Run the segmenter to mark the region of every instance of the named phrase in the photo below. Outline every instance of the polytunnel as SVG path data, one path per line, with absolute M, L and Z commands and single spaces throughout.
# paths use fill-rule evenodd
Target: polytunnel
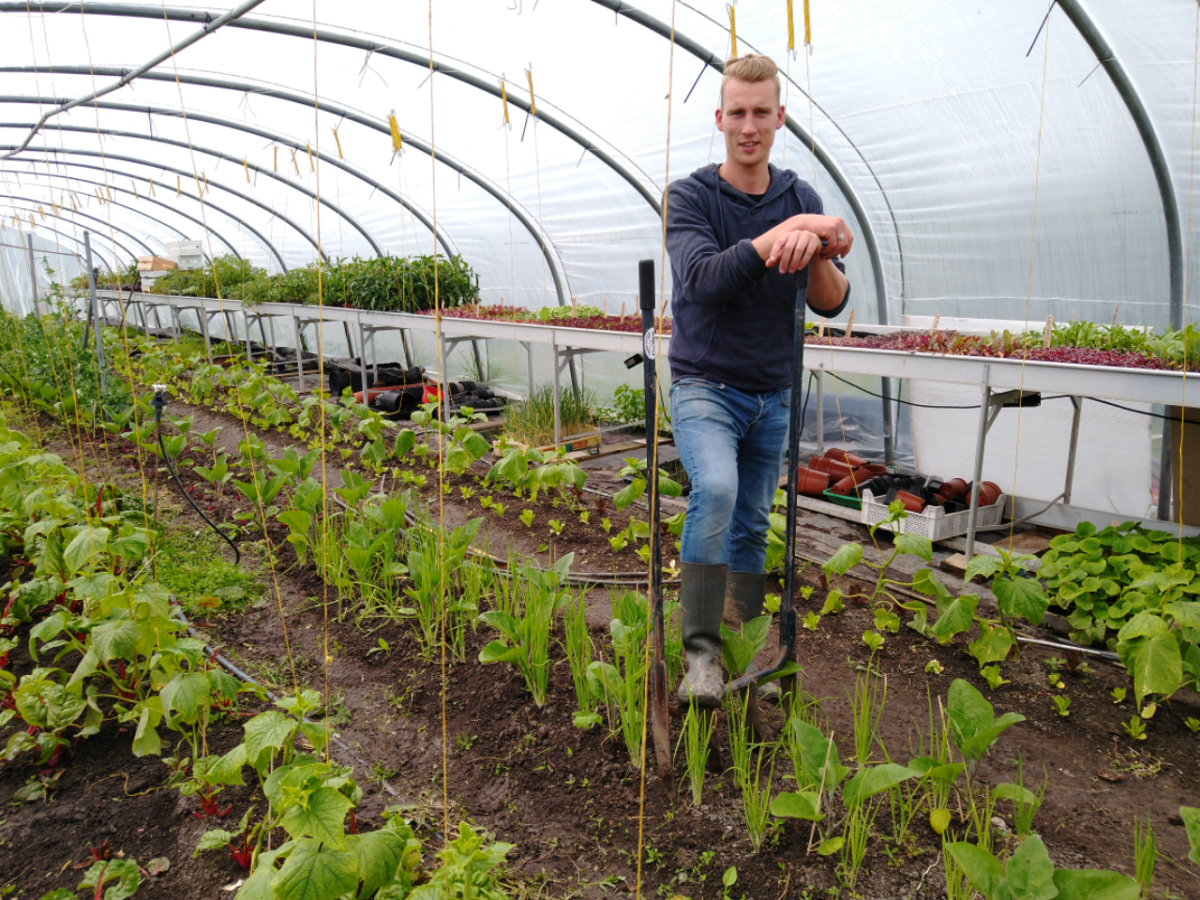
M 1200 859 L 1200 341 L 1196 125 L 1200 102 L 1200 0 L 248 0 L 213 6 L 174 0 L 0 0 L 0 896 L 373 900 L 440 897 L 1049 898 L 1100 900 L 1193 896 Z
M 61 207 L 60 233 L 90 228 L 110 244 L 124 227 L 155 247 L 182 234 L 203 240 L 208 254 L 236 253 L 275 272 L 326 257 L 432 251 L 435 212 L 443 252 L 460 252 L 480 276 L 483 300 L 528 305 L 633 301 L 635 260 L 661 256 L 660 200 L 665 183 L 709 162 L 720 150 L 711 118 L 722 62 L 732 52 L 729 11 L 723 3 L 601 2 L 434 5 L 348 2 L 296 17 L 292 8 L 267 0 L 224 11 L 172 3 L 0 4 L 9 37 L 2 72 L 0 134 L 10 214 L 27 223 L 27 204 Z M 858 3 L 812 12 L 810 46 L 784 3 L 733 6 L 739 51 L 769 54 L 784 67 L 788 127 L 772 159 L 801 173 L 861 237 L 849 265 L 858 322 L 897 322 L 904 314 L 1109 320 L 1160 327 L 1183 321 L 1183 299 L 1197 278 L 1183 239 L 1190 213 L 1194 36 L 1187 2 L 1076 2 L 961 5 Z M 105 227 L 83 220 L 98 183 L 128 195 L 104 210 Z M 393 113 L 404 147 L 394 152 L 388 122 Z M 183 42 L 188 45 L 142 72 L 144 64 Z

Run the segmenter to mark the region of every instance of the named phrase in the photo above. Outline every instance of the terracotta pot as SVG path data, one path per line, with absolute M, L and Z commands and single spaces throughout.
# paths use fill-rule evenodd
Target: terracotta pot
M 825 458 L 841 461 L 853 467 L 860 467 L 867 464 L 866 460 L 841 448 L 832 448 L 825 453 Z
M 865 464 L 860 467 L 858 471 L 874 477 L 888 474 L 888 469 L 884 466 L 876 464 Z
M 941 493 L 948 499 L 961 499 L 966 497 L 968 485 L 962 478 L 955 478 L 942 484 Z
M 798 468 L 798 492 L 803 495 L 814 496 L 820 496 L 830 485 L 830 476 L 826 473 L 807 468 Z
M 831 492 L 837 494 L 845 496 L 857 496 L 856 483 L 852 475 L 848 475 L 838 481 L 830 488 Z
M 853 470 L 851 466 L 844 462 L 826 457 L 822 457 L 810 461 L 810 468 L 827 473 L 833 478 L 838 479 L 848 476 Z
M 901 501 L 907 511 L 911 513 L 918 513 L 922 512 L 926 505 L 925 501 L 921 498 L 902 490 L 897 492 L 895 499 Z
M 985 481 L 981 484 L 980 491 L 980 498 L 979 502 L 980 506 L 989 506 L 994 504 L 999 498 L 1002 493 L 1001 488 L 994 483 Z

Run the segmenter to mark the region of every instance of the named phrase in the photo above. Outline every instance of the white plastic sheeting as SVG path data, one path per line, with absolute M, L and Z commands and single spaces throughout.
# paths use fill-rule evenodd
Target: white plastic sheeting
M 82 245 L 76 250 L 71 243 L 52 233 L 45 235 L 7 227 L 0 229 L 0 296 L 7 308 L 22 314 L 32 312 L 34 300 L 46 301 L 53 296 L 55 287 L 64 294 L 72 278 L 85 271 Z M 101 259 L 102 251 L 95 254 L 96 261 Z M 33 245 L 32 264 L 29 248 Z
M 329 257 L 391 253 L 432 253 L 430 228 L 377 188 L 381 183 L 410 202 L 481 275 L 484 300 L 535 306 L 560 302 L 552 270 L 559 267 L 563 296 L 584 302 L 633 303 L 637 259 L 661 259 L 661 219 L 643 193 L 660 198 L 665 182 L 724 155 L 712 121 L 719 75 L 682 43 L 724 59 L 731 45 L 725 4 L 711 0 L 641 0 L 632 7 L 676 28 L 677 45 L 599 0 L 431 0 L 289 3 L 267 0 L 245 18 L 206 37 L 154 71 L 167 80 L 142 79 L 53 120 L 22 154 L 0 163 L 0 193 L 64 206 L 60 232 L 91 229 L 139 254 L 181 237 L 202 238 L 211 255 L 234 251 L 275 270 L 313 260 L 317 243 Z M 739 52 L 766 52 L 788 68 L 788 111 L 833 168 L 817 163 L 802 138 L 782 132 L 772 158 L 817 184 L 829 211 L 847 216 L 860 239 L 848 261 L 858 321 L 876 321 L 880 305 L 865 232 L 873 234 L 889 321 L 905 313 L 1040 319 L 1047 315 L 1165 326 L 1168 321 L 1168 256 L 1163 207 L 1144 143 L 1108 74 L 1060 7 L 1033 42 L 1049 5 L 1045 0 L 898 3 L 873 0 L 813 1 L 813 54 L 787 60 L 786 0 L 744 0 L 736 5 Z M 54 101 L 86 95 L 196 30 L 203 19 L 165 21 L 159 2 L 42 6 L 0 2 L 4 52 L 0 62 L 0 146 L 15 146 Z M 1186 0 L 1085 0 L 1079 3 L 1111 45 L 1143 102 L 1166 156 L 1189 249 L 1200 220 L 1191 214 L 1197 5 Z M 577 131 L 584 145 L 510 104 L 511 128 L 505 128 L 500 97 L 427 66 L 429 58 L 527 102 L 531 69 L 538 109 Z M 386 121 L 392 111 L 407 142 L 393 155 Z M 1189 254 L 1188 296 L 1195 296 L 1200 263 Z M 0 213 L 22 215 L 30 203 L 5 198 Z M 296 30 L 284 36 L 245 26 L 266 22 Z M 107 184 L 119 206 L 96 201 L 97 183 Z M 797 46 L 803 42 L 802 0 L 795 0 Z M 95 222 L 67 211 L 72 193 Z M 321 163 L 338 155 L 334 127 L 347 169 Z M 198 77 L 230 81 L 222 88 L 190 83 Z M 621 171 L 605 164 L 586 144 L 605 152 Z M 851 195 L 867 221 L 852 216 Z M 437 163 L 418 144 L 434 146 Z

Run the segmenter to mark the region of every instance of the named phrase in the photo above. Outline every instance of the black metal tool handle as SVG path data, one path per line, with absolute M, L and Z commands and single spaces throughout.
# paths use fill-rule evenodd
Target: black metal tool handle
M 646 473 L 647 494 L 646 498 L 650 519 L 650 545 L 651 557 L 650 598 L 654 623 L 654 650 L 657 658 L 664 653 L 664 639 L 661 625 L 663 613 L 659 487 L 657 457 L 657 372 L 656 365 L 657 339 L 655 323 L 654 261 L 642 259 L 639 263 L 639 299 L 642 318 L 644 391 L 647 442 L 646 447 L 647 468 Z
M 653 260 L 641 260 L 639 264 L 639 303 L 642 315 L 643 361 L 646 425 L 646 497 L 649 513 L 651 564 L 649 603 L 652 624 L 651 705 L 651 722 L 659 777 L 669 796 L 674 792 L 670 737 L 662 579 L 659 485 L 657 458 L 657 420 L 658 394 L 656 358 L 658 346 L 655 324 L 655 303 L 654 264 Z
M 784 590 L 779 613 L 780 650 L 777 657 L 764 669 L 743 676 L 727 684 L 726 693 L 736 692 L 780 670 L 793 654 L 796 637 L 796 613 L 793 600 L 795 585 L 795 566 L 799 444 L 802 427 L 803 360 L 805 315 L 808 280 L 808 266 L 796 272 L 795 291 L 793 356 L 789 424 L 787 444 L 786 531 L 785 537 Z

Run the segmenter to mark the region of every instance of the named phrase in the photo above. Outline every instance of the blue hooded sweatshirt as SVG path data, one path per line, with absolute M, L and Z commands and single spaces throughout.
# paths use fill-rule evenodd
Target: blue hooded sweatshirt
M 672 269 L 672 331 L 669 356 L 673 381 L 693 376 L 753 393 L 777 390 L 790 386 L 794 333 L 795 275 L 781 275 L 776 267 L 769 271 L 750 241 L 796 214 L 823 214 L 822 202 L 814 189 L 791 171 L 769 166 L 770 186 L 760 200 L 745 194 L 720 177 L 717 164 L 711 164 L 670 185 L 667 201 L 666 243 Z M 850 290 L 838 308 L 818 313 L 832 319 L 849 301 Z M 840 258 L 833 261 L 844 272 Z

